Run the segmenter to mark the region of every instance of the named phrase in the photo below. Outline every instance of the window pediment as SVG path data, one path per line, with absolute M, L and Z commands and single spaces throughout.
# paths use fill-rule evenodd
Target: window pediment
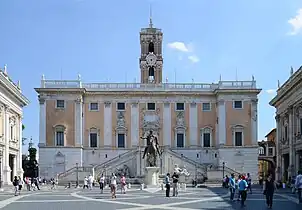
M 179 125 L 174 128 L 176 131 L 186 131 L 187 128 L 184 126 Z
M 230 128 L 234 131 L 235 131 L 239 130 L 240 131 L 244 130 L 244 126 L 240 124 L 235 124 L 237 125 L 234 125 Z
M 212 133 L 213 129 L 211 126 L 206 126 L 202 128 L 199 130 L 203 133 Z
M 53 128 L 57 131 L 65 131 L 66 129 L 67 128 L 63 125 L 54 125 Z

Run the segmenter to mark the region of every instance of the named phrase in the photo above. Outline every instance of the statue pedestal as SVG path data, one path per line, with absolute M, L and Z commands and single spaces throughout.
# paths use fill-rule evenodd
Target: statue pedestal
M 145 179 L 145 183 L 147 186 L 148 187 L 158 187 L 159 185 L 159 167 L 146 167 L 145 171 L 146 173 Z

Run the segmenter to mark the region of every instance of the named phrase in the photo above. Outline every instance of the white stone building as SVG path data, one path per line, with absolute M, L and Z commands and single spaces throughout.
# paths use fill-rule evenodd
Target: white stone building
M 20 87 L 20 83 L 14 84 L 7 74 L 7 69 L 5 65 L 4 70 L 0 69 L 0 158 L 1 162 L 0 167 L 0 176 L 1 180 L 4 185 L 10 184 L 14 176 L 23 176 L 22 163 L 22 120 L 23 112 L 22 108 L 29 104 L 29 100 L 22 94 Z

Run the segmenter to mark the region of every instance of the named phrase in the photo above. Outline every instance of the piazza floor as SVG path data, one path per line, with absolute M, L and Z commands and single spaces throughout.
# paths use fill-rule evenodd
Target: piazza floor
M 180 192 L 179 196 L 167 198 L 165 197 L 164 191 L 148 190 L 129 189 L 127 194 L 118 193 L 116 199 L 111 199 L 109 189 L 106 189 L 102 195 L 98 189 L 89 190 L 75 189 L 63 189 L 50 191 L 46 190 L 35 192 L 26 192 L 19 196 L 15 196 L 11 193 L 0 192 L 0 209 L 7 210 L 14 210 L 18 209 L 27 210 L 81 210 L 87 209 L 92 210 L 100 210 L 98 209 L 111 210 L 121 209 L 128 210 L 162 210 L 166 209 L 175 210 L 188 210 L 201 209 L 206 210 L 241 209 L 239 202 L 229 202 L 228 197 L 228 191 L 224 189 L 215 187 L 217 188 L 187 188 L 186 192 Z M 280 210 L 282 209 L 301 210 L 301 205 L 297 204 L 297 199 L 292 195 L 284 193 L 276 193 L 274 203 L 273 209 Z M 266 209 L 264 198 L 260 189 L 248 195 L 247 206 L 243 209 L 259 210 Z

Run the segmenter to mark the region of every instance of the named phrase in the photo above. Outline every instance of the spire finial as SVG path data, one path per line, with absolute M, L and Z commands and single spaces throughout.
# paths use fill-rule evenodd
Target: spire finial
M 149 27 L 152 28 L 153 28 L 152 15 L 152 4 L 150 4 L 149 13 Z
M 290 75 L 293 75 L 294 70 L 292 66 L 291 65 Z

